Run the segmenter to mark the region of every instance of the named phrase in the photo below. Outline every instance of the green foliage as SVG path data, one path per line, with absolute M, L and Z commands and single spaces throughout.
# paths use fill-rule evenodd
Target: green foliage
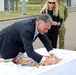
M 41 8 L 43 7 L 44 3 L 41 4 L 41 3 L 35 3 L 34 5 L 33 3 L 30 4 L 30 3 L 29 3 L 28 2 L 26 3 L 26 15 L 24 15 L 22 14 L 22 2 L 18 2 L 18 10 L 16 10 L 14 9 L 14 11 L 10 11 L 9 13 L 8 10 L 5 11 L 3 12 L 0 12 L 0 22 L 1 20 L 6 20 L 6 19 L 13 19 L 13 18 L 22 18 L 22 17 L 33 16 L 33 15 L 39 15 L 40 13 Z M 76 8 L 69 8 L 69 12 L 73 12 L 76 11 Z M 34 1 L 37 2 L 38 1 L 39 2 L 40 0 L 29 0 L 29 1 Z M 44 2 L 45 0 L 43 0 Z M 14 6 L 16 8 L 16 6 Z M 42 1 L 42 0 L 41 1 Z
M 18 4 L 18 10 L 16 12 L 16 10 L 8 12 L 8 10 L 4 11 L 5 12 L 0 12 L 0 20 L 4 20 L 8 19 L 19 18 L 31 16 L 35 15 L 39 15 L 40 13 L 41 8 L 41 4 L 27 4 L 26 2 L 26 15 L 22 15 L 22 3 L 20 1 Z
M 47 0 L 29 0 L 28 3 L 31 4 L 40 4 L 45 2 Z

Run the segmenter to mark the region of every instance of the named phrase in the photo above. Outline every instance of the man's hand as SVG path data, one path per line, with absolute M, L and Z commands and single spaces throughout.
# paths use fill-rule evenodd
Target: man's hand
M 50 54 L 51 57 L 57 58 L 58 61 L 61 61 L 62 59 L 56 56 L 54 55 L 56 54 Z
M 62 59 L 58 57 L 57 57 L 53 54 L 49 55 L 51 56 L 46 56 L 45 55 L 46 59 L 45 61 L 46 65 L 50 65 L 59 63 Z

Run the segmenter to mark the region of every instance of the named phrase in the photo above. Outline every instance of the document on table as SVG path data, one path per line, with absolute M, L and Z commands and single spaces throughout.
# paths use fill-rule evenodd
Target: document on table
M 37 75 L 50 69 L 50 70 L 56 67 L 57 66 L 62 65 L 75 59 L 76 59 L 76 51 L 64 50 L 58 49 L 54 49 L 54 51 L 55 55 L 61 58 L 62 58 L 62 62 L 61 60 L 60 63 L 53 65 L 45 66 L 41 66 L 37 68 L 38 67 L 32 66 L 34 67 L 26 66 L 17 65 L 12 62 L 8 62 L 4 63 L 6 62 L 1 62 L 0 65 L 0 75 Z M 42 48 L 35 50 L 36 52 L 42 55 L 49 55 L 45 48 Z M 26 54 L 26 53 L 25 52 L 25 54 Z

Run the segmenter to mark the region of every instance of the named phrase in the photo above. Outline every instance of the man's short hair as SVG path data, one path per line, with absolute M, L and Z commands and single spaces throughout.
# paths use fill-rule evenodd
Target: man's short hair
M 38 16 L 36 20 L 37 21 L 43 21 L 45 23 L 50 22 L 48 23 L 53 24 L 53 21 L 51 17 L 49 16 L 51 15 L 46 14 L 42 14 Z

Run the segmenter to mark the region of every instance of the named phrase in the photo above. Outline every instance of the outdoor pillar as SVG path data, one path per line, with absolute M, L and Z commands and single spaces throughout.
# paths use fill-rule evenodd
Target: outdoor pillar
M 16 12 L 18 9 L 18 0 L 16 0 Z
M 10 5 L 12 6 L 10 6 L 13 11 L 14 11 L 14 0 L 11 0 L 11 4 Z
M 4 0 L 0 0 L 0 11 L 4 11 Z
M 22 14 L 25 15 L 26 15 L 26 0 L 22 0 Z
M 8 12 L 10 12 L 10 0 L 8 0 Z

